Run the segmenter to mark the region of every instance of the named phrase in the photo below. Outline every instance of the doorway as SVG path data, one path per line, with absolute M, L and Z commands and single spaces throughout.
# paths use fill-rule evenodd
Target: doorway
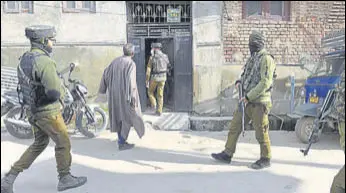
M 164 111 L 187 112 L 191 112 L 193 104 L 192 71 L 193 73 L 192 62 L 192 1 L 126 1 L 127 23 L 127 40 L 135 46 L 135 55 L 133 58 L 137 67 L 137 82 L 141 103 L 142 111 L 145 111 L 150 104 L 147 89 L 145 84 L 146 76 L 146 67 L 150 56 L 151 42 L 161 42 L 163 47 L 162 51 L 167 54 L 173 69 L 165 84 L 164 95 Z M 180 8 L 180 14 L 170 14 L 167 16 L 168 11 L 172 13 L 178 11 Z
M 167 74 L 167 79 L 164 90 L 164 102 L 163 106 L 164 110 L 163 111 L 165 112 L 174 110 L 174 58 L 174 39 L 169 37 L 165 38 L 145 38 L 145 70 L 147 67 L 147 63 L 148 65 L 149 58 L 151 55 L 151 44 L 155 42 L 157 43 L 161 43 L 162 45 L 162 52 L 168 56 L 172 69 L 170 74 Z M 151 105 L 149 99 L 148 95 L 148 91 L 147 89 L 146 103 L 148 108 Z M 156 93 L 155 91 L 155 95 L 156 97 Z

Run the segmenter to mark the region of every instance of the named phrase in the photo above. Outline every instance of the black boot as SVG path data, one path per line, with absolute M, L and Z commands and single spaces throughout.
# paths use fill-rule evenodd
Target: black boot
M 87 182 L 87 177 L 77 177 L 70 175 L 72 174 L 67 174 L 67 175 L 60 177 L 57 189 L 59 191 L 63 191 L 65 190 L 79 187 L 83 185 Z
M 156 111 L 155 115 L 156 113 L 156 116 L 161 116 L 163 114 L 160 112 Z
M 231 163 L 231 161 L 232 157 L 227 154 L 223 151 L 224 152 L 218 153 L 214 153 L 210 155 L 216 160 L 220 161 L 224 163 L 229 163 L 227 164 Z
M 126 150 L 134 148 L 135 145 L 134 144 L 130 144 L 126 142 L 122 144 L 117 145 L 120 147 L 118 147 L 120 151 Z
M 270 165 L 270 159 L 268 158 L 260 158 L 260 159 L 256 161 L 256 162 L 251 165 L 251 168 L 254 169 L 258 170 L 261 169 L 265 168 L 270 167 L 271 163 Z
M 19 174 L 15 174 L 9 173 L 7 174 L 6 174 L 4 178 L 1 181 L 1 193 L 13 193 L 13 184 L 15 180 L 18 175 Z

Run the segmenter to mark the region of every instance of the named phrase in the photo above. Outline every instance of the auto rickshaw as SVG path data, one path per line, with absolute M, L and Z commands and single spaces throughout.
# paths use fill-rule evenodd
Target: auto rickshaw
M 309 71 L 310 71 L 310 75 L 306 79 L 304 87 L 301 93 L 301 97 L 304 97 L 304 104 L 297 106 L 293 113 L 299 117 L 295 126 L 295 132 L 300 141 L 304 143 L 309 143 L 309 138 L 311 141 L 311 134 L 314 133 L 313 142 L 314 143 L 318 141 L 322 132 L 323 128 L 329 127 L 333 130 L 337 130 L 338 125 L 333 106 L 333 102 L 336 96 L 332 92 L 340 82 L 340 75 L 345 69 L 345 30 L 343 30 L 331 33 L 322 38 L 322 45 L 323 49 L 327 49 L 326 53 L 322 55 L 318 64 L 314 65 L 314 69 L 310 70 L 304 64 L 300 67 Z M 312 132 L 315 126 L 319 127 L 318 132 Z

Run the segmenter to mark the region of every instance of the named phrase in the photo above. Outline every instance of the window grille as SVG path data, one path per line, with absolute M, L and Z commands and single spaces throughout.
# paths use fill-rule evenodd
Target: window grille
M 167 20 L 167 11 L 170 9 L 180 9 L 180 16 L 176 17 L 181 19 L 177 22 L 182 23 L 191 23 L 191 1 L 134 1 L 128 1 L 126 5 L 127 5 L 127 17 L 128 23 L 133 24 L 159 23 L 169 23 L 170 20 Z

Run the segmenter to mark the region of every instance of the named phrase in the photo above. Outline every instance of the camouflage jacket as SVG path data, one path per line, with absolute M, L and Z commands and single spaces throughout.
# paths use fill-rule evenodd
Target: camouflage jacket
M 341 75 L 341 79 L 339 85 L 337 87 L 337 97 L 335 103 L 336 112 L 338 117 L 339 121 L 341 121 L 345 122 L 345 71 L 343 71 Z
M 63 97 L 65 93 L 65 89 L 62 87 L 62 83 L 60 78 L 58 76 L 56 68 L 56 62 L 50 58 L 50 56 L 46 54 L 43 50 L 37 48 L 33 48 L 32 47 L 31 52 L 37 52 L 43 54 L 37 58 L 34 67 L 33 73 L 33 77 L 34 77 L 41 82 L 44 87 L 44 92 L 47 92 L 49 90 L 55 90 L 60 91 L 61 97 Z M 49 115 L 56 115 L 61 113 L 62 107 L 62 106 L 59 100 L 55 102 L 47 105 L 36 107 L 34 110 L 33 108 L 31 113 L 36 117 L 39 117 Z
M 343 122 L 339 124 L 339 129 L 340 139 L 340 143 L 341 147 L 345 153 L 345 122 Z
M 272 88 L 276 65 L 271 55 L 264 49 L 262 50 L 250 58 L 249 59 L 246 64 L 243 72 L 241 78 L 241 83 L 242 81 L 244 91 L 249 102 L 257 103 L 270 104 L 271 106 L 271 88 Z

